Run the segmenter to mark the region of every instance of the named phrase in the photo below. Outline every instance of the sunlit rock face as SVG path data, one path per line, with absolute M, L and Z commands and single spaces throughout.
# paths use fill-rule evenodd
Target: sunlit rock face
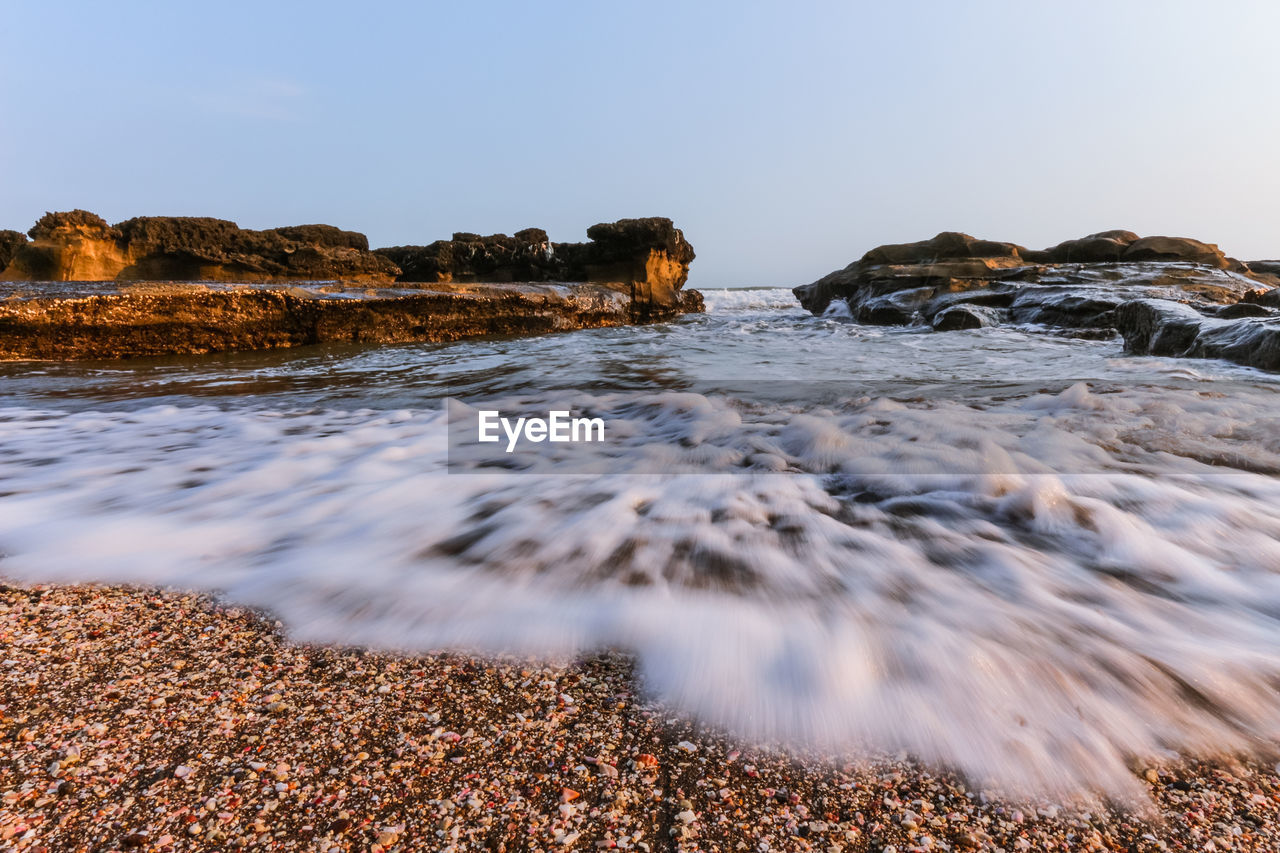
M 33 242 L 15 245 L 2 277 L 8 280 L 30 280 L 53 281 L 114 279 L 129 263 L 129 253 L 122 241 L 120 231 L 95 214 L 82 210 L 57 213 L 47 213 L 28 231 Z
M 173 281 L 268 282 L 322 280 L 391 282 L 400 270 L 386 259 L 370 252 L 364 235 L 325 225 L 305 225 L 258 231 L 240 228 L 235 222 L 205 217 L 137 217 L 112 226 L 95 214 L 82 210 L 45 214 L 29 232 L 33 242 L 16 245 L 0 279 L 11 281 Z

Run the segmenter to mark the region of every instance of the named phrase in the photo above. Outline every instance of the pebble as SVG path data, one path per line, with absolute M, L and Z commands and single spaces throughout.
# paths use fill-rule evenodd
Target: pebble
M 486 660 L 451 654 L 408 656 L 290 645 L 272 620 L 195 595 L 122 588 L 47 586 L 33 599 L 24 588 L 0 587 L 0 656 L 14 663 L 1 667 L 0 850 L 119 850 L 442 851 L 593 849 L 664 853 L 669 850 L 887 852 L 955 851 L 1224 850 L 1257 853 L 1280 851 L 1280 780 L 1269 763 L 1150 760 L 1134 773 L 1135 786 L 1150 793 L 1150 814 L 1042 800 L 1005 801 L 901 755 L 867 755 L 855 766 L 841 757 L 736 743 L 645 700 L 628 658 L 608 653 L 558 665 L 523 659 Z

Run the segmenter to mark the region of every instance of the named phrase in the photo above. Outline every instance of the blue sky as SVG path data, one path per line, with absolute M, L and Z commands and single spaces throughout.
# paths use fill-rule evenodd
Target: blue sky
M 0 2 L 8 37 L 0 54 L 0 227 L 27 228 L 46 209 L 90 208 L 113 221 L 140 214 L 221 216 L 249 228 L 322 221 L 366 232 L 375 245 L 428 242 L 460 229 L 488 233 L 541 225 L 557 240 L 582 240 L 588 224 L 627 216 L 668 215 L 682 227 L 698 251 L 692 285 L 800 284 L 843 265 L 877 243 L 918 239 L 948 228 L 1040 247 L 1084 233 L 1118 227 L 1206 239 L 1243 258 L 1280 257 L 1280 89 L 1280 3 L 1259 2 L 911 2 L 558 2 L 52 3 Z

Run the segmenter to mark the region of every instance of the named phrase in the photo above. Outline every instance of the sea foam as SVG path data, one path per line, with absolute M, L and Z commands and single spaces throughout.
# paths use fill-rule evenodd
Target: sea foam
M 1244 385 L 1225 395 L 1205 382 L 1183 387 L 1065 388 L 901 394 L 867 382 L 814 406 L 686 390 L 523 393 L 506 404 L 544 410 L 567 402 L 605 416 L 611 441 L 591 449 L 598 473 L 559 468 L 549 447 L 525 450 L 529 471 L 488 468 L 491 455 L 449 445 L 449 412 L 438 406 L 407 410 L 224 408 L 198 403 L 103 412 L 16 407 L 0 410 L 0 572 L 31 581 L 113 581 L 218 590 L 233 601 L 270 608 L 300 640 L 420 650 L 451 648 L 557 656 L 614 647 L 634 653 L 653 697 L 747 738 L 788 742 L 853 755 L 865 749 L 903 750 L 1012 790 L 1133 792 L 1129 760 L 1181 751 L 1249 750 L 1280 739 L 1280 412 L 1274 387 Z

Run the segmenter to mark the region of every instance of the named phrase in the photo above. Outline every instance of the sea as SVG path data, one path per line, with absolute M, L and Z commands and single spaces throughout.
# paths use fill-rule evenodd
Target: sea
M 114 362 L 0 363 L 0 575 L 22 582 L 112 582 L 194 589 L 269 611 L 295 640 L 419 652 L 449 650 L 555 659 L 613 649 L 632 656 L 651 701 L 744 739 L 837 756 L 898 751 L 1006 789 L 1122 793 L 1133 787 L 1133 761 L 1192 753 L 1265 752 L 1280 742 L 1280 377 L 1220 362 L 1127 356 L 1119 339 L 1088 339 L 1028 326 L 947 332 L 859 325 L 838 311 L 812 317 L 785 288 L 706 290 L 707 312 L 656 325 L 585 330 L 528 338 L 375 347 L 350 345 Z M 469 427 L 483 410 L 528 417 L 562 410 L 603 421 L 600 443 L 480 442 Z

